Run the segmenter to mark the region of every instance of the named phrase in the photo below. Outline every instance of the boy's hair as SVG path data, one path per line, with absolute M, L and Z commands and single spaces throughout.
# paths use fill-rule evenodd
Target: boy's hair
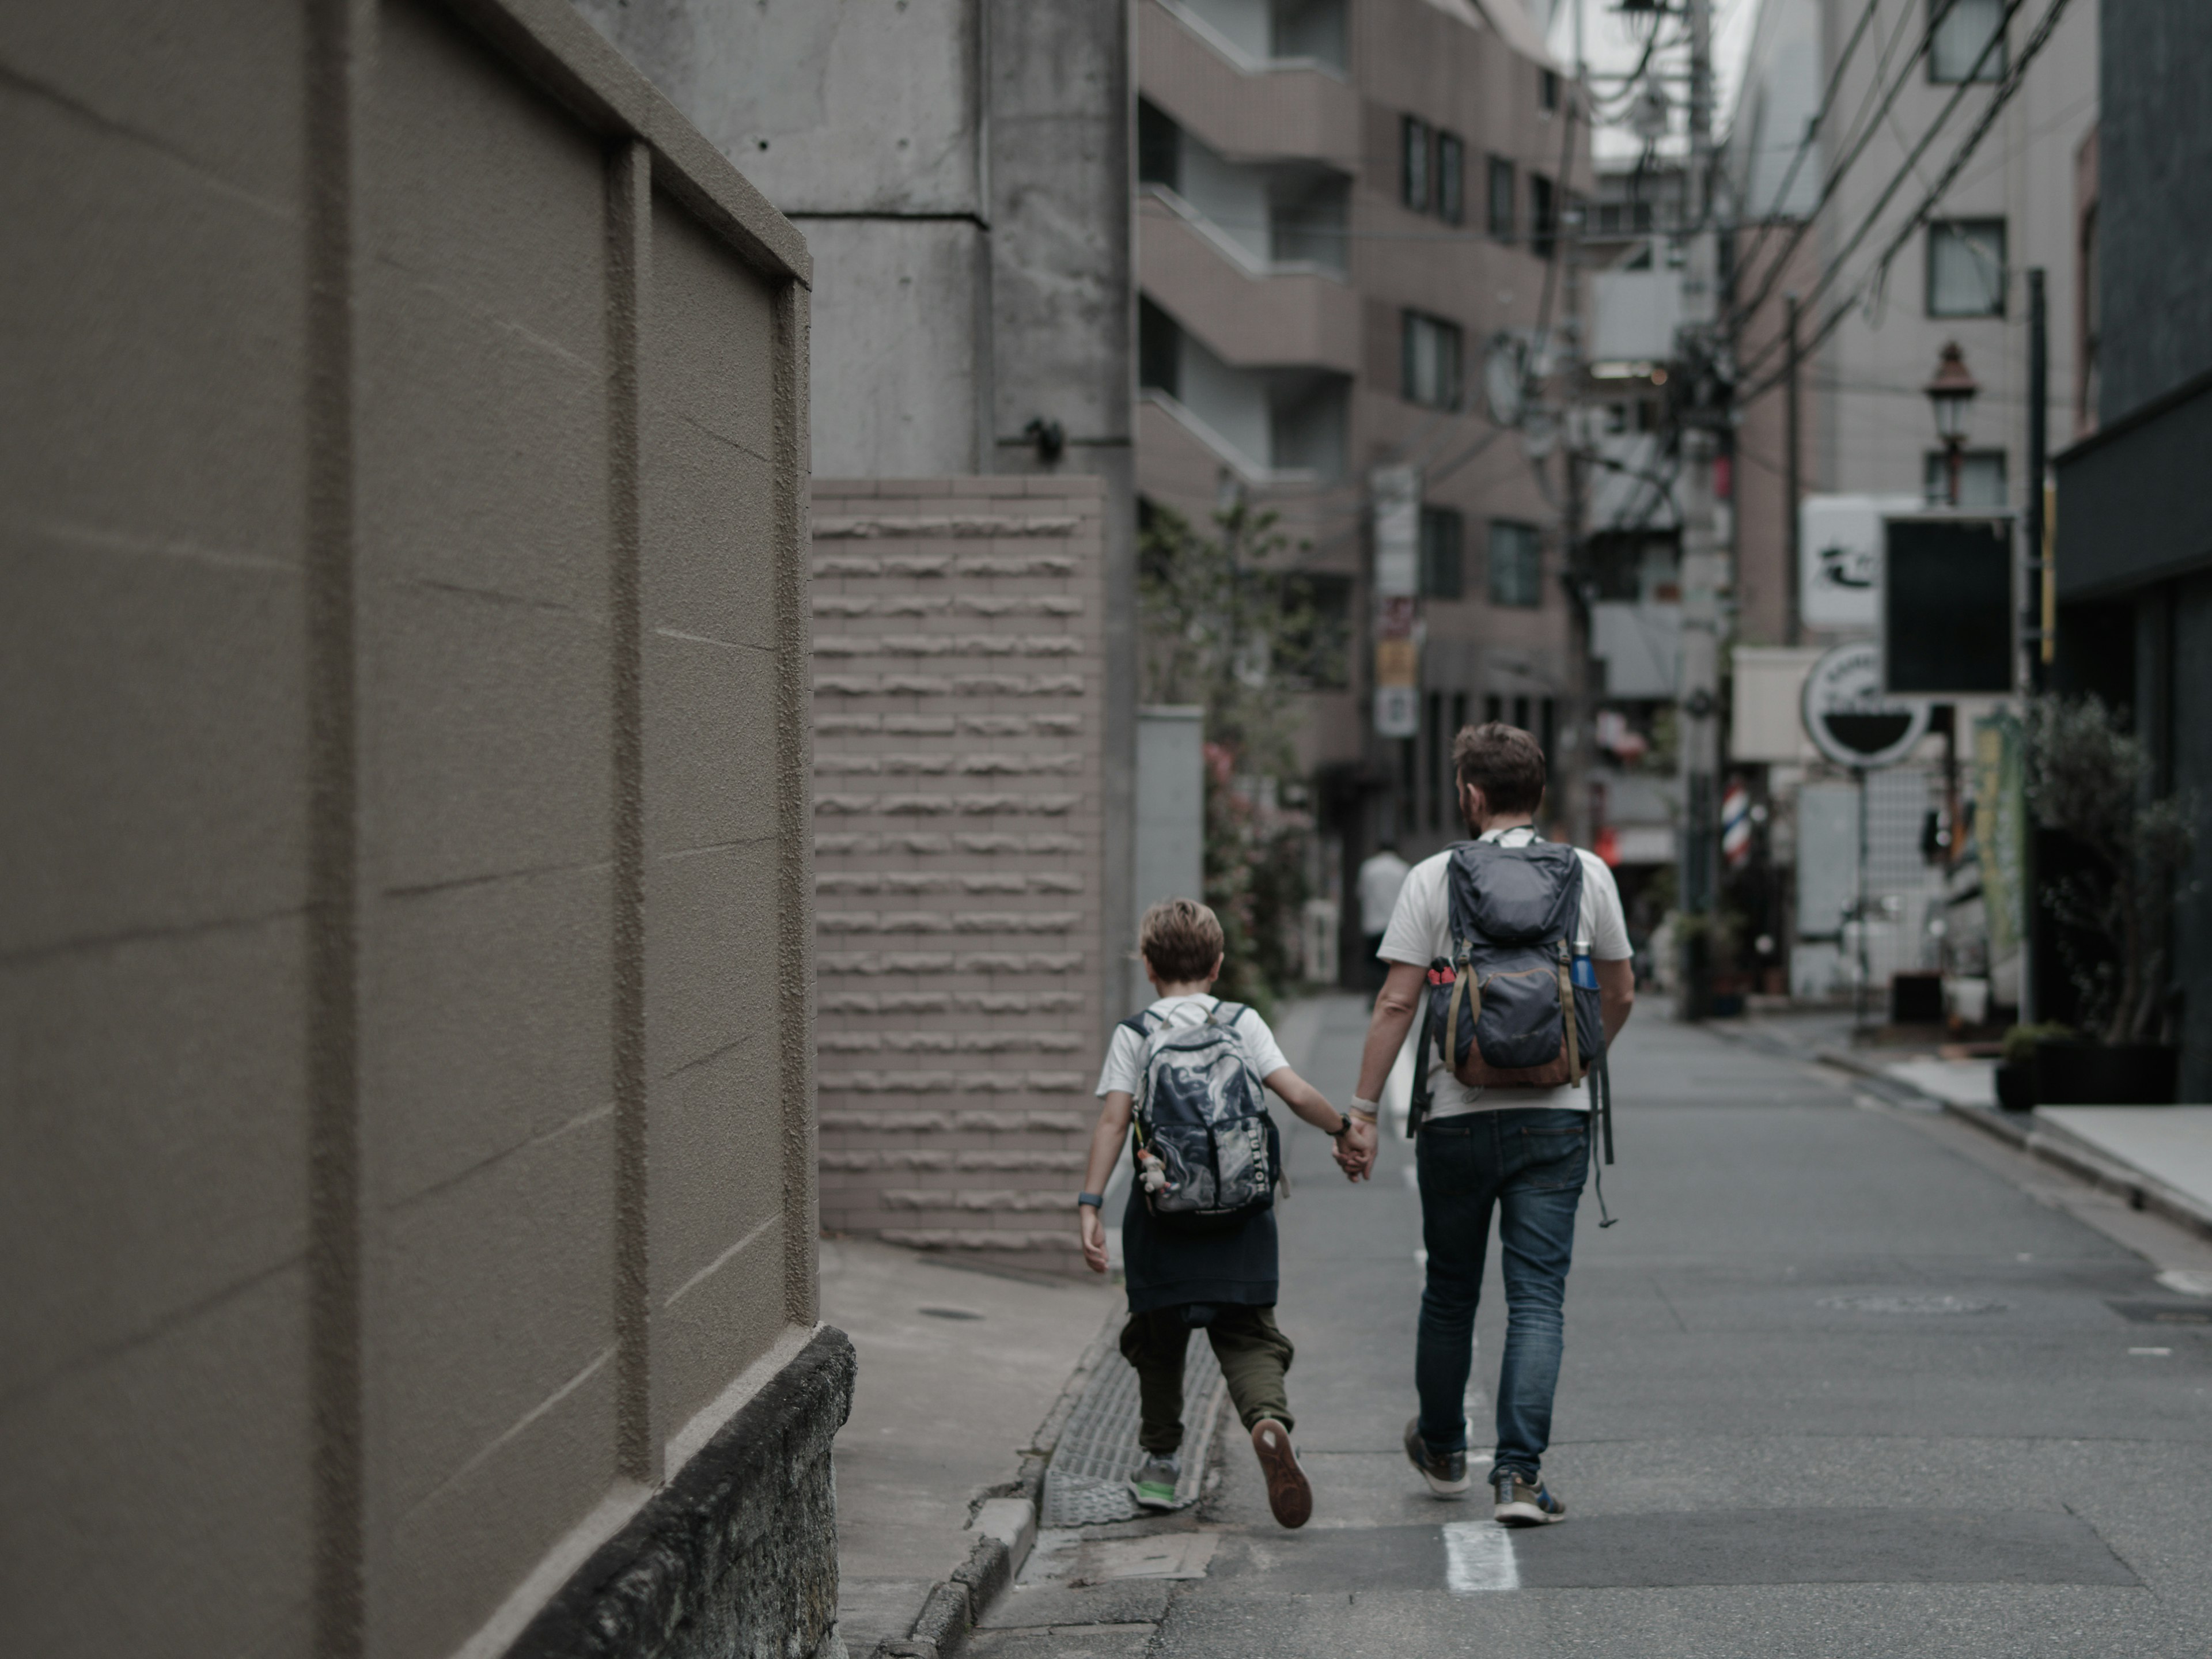
M 1457 781 L 1480 789 L 1491 812 L 1535 812 L 1542 801 L 1547 779 L 1546 762 L 1540 746 L 1527 731 L 1496 721 L 1461 730 L 1455 739 L 1453 751 Z
M 1139 950 L 1154 975 L 1165 983 L 1187 983 L 1208 978 L 1224 948 L 1224 934 L 1216 914 L 1206 905 L 1180 897 L 1157 902 L 1148 908 L 1140 923 Z

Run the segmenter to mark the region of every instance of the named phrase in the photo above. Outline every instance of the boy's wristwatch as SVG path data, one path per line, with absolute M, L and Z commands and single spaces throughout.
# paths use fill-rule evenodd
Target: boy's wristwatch
M 1339 1139 L 1351 1132 L 1354 1125 L 1354 1120 L 1349 1114 L 1340 1112 L 1340 1122 L 1337 1130 L 1327 1132 L 1332 1139 Z
M 1079 1207 L 1103 1208 L 1103 1194 L 1093 1193 L 1085 1192 L 1079 1193 L 1076 1201 Z

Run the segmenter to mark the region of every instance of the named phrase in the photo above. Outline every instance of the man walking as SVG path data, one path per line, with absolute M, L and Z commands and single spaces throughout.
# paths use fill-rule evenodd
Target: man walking
M 1434 1494 L 1455 1498 L 1468 1490 L 1464 1395 L 1472 1364 L 1473 1333 L 1493 1209 L 1498 1214 L 1509 1322 L 1497 1393 L 1496 1449 L 1491 1473 L 1498 1521 L 1534 1525 L 1564 1519 L 1565 1505 L 1547 1490 L 1541 1474 L 1562 1349 L 1562 1312 L 1576 1215 L 1589 1158 L 1589 1101 L 1575 1087 L 1481 1087 L 1462 1083 L 1432 1050 L 1419 1058 L 1430 1071 L 1435 1102 L 1415 1140 L 1427 1269 L 1415 1353 L 1420 1413 L 1406 1428 L 1405 1451 Z M 1372 1159 L 1382 1088 L 1422 1002 L 1432 960 L 1454 957 L 1449 899 L 1452 853 L 1446 850 L 1411 868 L 1377 951 L 1388 970 L 1364 1045 L 1353 1110 L 1353 1151 Z M 1528 732 L 1495 722 L 1461 731 L 1453 747 L 1459 806 L 1473 835 L 1504 850 L 1530 847 L 1547 780 L 1542 750 Z M 1616 884 L 1601 860 L 1581 851 L 1581 900 L 1571 938 L 1577 972 L 1594 968 L 1607 1043 L 1626 1024 L 1634 1000 L 1632 953 Z M 1486 857 L 1477 867 L 1499 872 L 1520 861 Z
M 1358 870 L 1355 884 L 1365 954 L 1371 962 L 1376 957 L 1410 868 L 1398 854 L 1395 842 L 1386 838 Z M 1369 969 L 1378 987 L 1382 975 L 1378 969 Z

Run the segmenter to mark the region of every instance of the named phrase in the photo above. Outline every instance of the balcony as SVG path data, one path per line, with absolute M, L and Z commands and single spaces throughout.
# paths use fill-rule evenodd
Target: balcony
M 1243 368 L 1224 362 L 1148 298 L 1139 307 L 1139 446 L 1185 486 L 1211 483 L 1224 466 L 1247 483 L 1262 486 L 1327 485 L 1344 477 L 1348 451 L 1350 379 L 1328 371 Z M 1192 488 L 1169 487 L 1159 492 L 1176 499 L 1192 495 Z
M 1313 260 L 1277 262 L 1259 257 L 1249 233 L 1241 236 L 1204 216 L 1178 195 L 1160 186 L 1147 186 L 1139 198 L 1139 286 L 1227 364 L 1252 368 L 1310 367 L 1353 375 L 1360 368 L 1361 307 L 1357 293 Z
M 1142 94 L 1222 155 L 1237 160 L 1295 158 L 1321 161 L 1350 173 L 1358 172 L 1361 153 L 1359 97 L 1342 76 L 1340 43 L 1331 63 L 1324 49 L 1313 56 L 1285 58 L 1271 55 L 1286 46 L 1295 52 L 1308 38 L 1326 46 L 1328 30 L 1296 19 L 1323 15 L 1333 9 L 1324 5 L 1271 7 L 1255 0 L 1141 0 L 1139 10 L 1139 86 Z

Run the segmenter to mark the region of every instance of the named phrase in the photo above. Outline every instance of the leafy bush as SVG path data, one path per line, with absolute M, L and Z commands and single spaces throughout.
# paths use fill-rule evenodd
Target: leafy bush
M 2037 1044 L 2043 1041 L 2061 1041 L 2075 1039 L 2080 1035 L 2071 1027 L 2057 1022 L 2046 1022 L 2040 1024 L 2014 1025 L 2008 1029 L 2002 1040 L 2002 1060 L 2007 1065 L 2028 1063 L 2033 1060 Z
M 2106 946 L 2109 955 L 2087 952 L 2061 934 L 2061 950 L 2081 1000 L 2082 1027 L 2093 1038 L 2112 1043 L 2146 1041 L 2157 1034 L 2164 1010 L 2166 938 L 2174 897 L 2173 879 L 2194 855 L 2198 809 L 2193 796 L 2154 797 L 2153 765 L 2141 742 L 2128 732 L 2119 714 L 2093 695 L 2079 699 L 2043 696 L 2031 702 L 2025 723 L 2027 804 L 2039 825 L 2070 836 L 2087 857 L 2084 871 L 2046 884 L 2040 897 L 2058 921 Z

